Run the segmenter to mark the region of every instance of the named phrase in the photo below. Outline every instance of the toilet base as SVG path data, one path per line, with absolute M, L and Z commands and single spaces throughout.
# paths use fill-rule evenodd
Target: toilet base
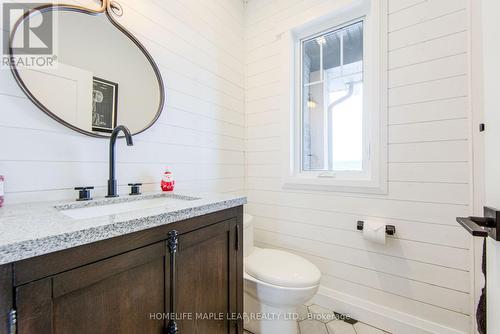
M 256 334 L 298 334 L 297 310 L 294 306 L 288 308 L 271 306 L 258 301 L 249 294 L 245 292 L 244 297 L 244 311 L 247 316 L 244 322 L 244 329 Z M 256 319 L 257 315 L 262 319 Z

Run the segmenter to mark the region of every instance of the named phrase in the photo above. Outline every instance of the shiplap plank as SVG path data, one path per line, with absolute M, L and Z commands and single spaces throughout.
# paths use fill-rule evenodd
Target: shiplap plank
M 252 165 L 247 163 L 246 165 L 247 169 L 247 176 L 250 177 L 262 177 L 281 178 L 283 174 L 283 169 L 281 165 L 271 165 L 267 164 L 263 165 Z
M 280 109 L 280 96 L 273 96 L 261 99 L 247 102 L 246 105 L 246 111 L 248 114 L 265 112 L 267 111 Z
M 246 125 L 249 127 L 262 126 L 268 124 L 276 124 L 281 122 L 282 116 L 281 111 L 277 109 L 275 110 L 271 110 L 260 113 L 247 113 Z
M 279 54 L 280 51 L 278 42 L 273 44 L 267 45 L 265 47 L 261 47 L 250 51 L 250 50 L 245 53 L 245 65 L 247 65 L 254 62 L 259 61 L 265 58 L 271 57 Z
M 249 102 L 257 100 L 275 96 L 280 94 L 281 87 L 280 83 L 272 82 L 274 83 L 258 85 L 260 86 L 253 88 L 248 88 L 246 92 L 246 100 Z
M 178 109 L 172 107 L 168 109 L 168 116 L 161 117 L 161 122 L 181 127 L 188 127 L 192 129 L 216 134 L 245 139 L 244 133 L 242 133 L 243 126 L 229 123 L 194 113 Z
M 426 1 L 418 3 L 410 8 L 404 9 L 390 15 L 389 17 L 388 28 L 390 32 L 427 21 L 460 10 L 467 8 L 467 4 L 466 0 L 426 0 Z
M 246 66 L 246 72 L 247 76 L 253 76 L 269 71 L 279 69 L 279 55 L 275 55 L 273 56 L 267 57 L 248 64 Z
M 203 101 L 192 96 L 176 90 L 172 88 L 169 92 L 169 97 L 166 101 L 166 107 L 171 106 L 179 109 L 201 114 L 208 117 L 212 117 L 223 121 L 239 125 L 244 125 L 244 114 L 228 111 L 210 103 Z
M 434 39 L 403 48 L 391 51 L 388 56 L 388 65 L 389 69 L 392 69 L 420 63 L 460 54 L 465 54 L 468 49 L 467 39 L 468 39 L 466 30 L 457 33 Z
M 468 19 L 466 10 L 462 10 L 441 17 L 418 24 L 390 33 L 389 34 L 389 50 L 399 49 L 430 40 L 453 34 L 459 32 L 466 31 Z
M 469 160 L 468 143 L 462 140 L 463 141 L 452 141 L 430 142 L 395 144 L 389 145 L 389 162 L 464 162 Z
M 431 121 L 462 118 L 468 117 L 468 97 L 459 97 L 457 98 L 444 99 L 433 101 L 403 105 L 390 107 L 388 111 L 388 121 L 389 125 Z
M 243 152 L 245 143 L 243 139 L 227 136 L 223 136 L 206 132 L 202 132 L 188 128 L 182 127 L 170 126 L 169 124 L 165 124 L 161 129 L 158 127 L 154 127 L 149 131 L 145 132 L 141 138 L 146 141 L 154 141 L 173 144 L 208 148 L 232 151 L 238 151 Z
M 258 151 L 263 151 L 267 150 L 272 151 L 278 151 L 281 147 L 281 142 L 274 137 L 270 137 L 272 138 L 268 138 L 248 139 L 246 142 L 246 149 L 247 153 Z
M 466 75 L 461 75 L 455 77 L 415 84 L 389 89 L 389 106 L 392 107 L 402 105 L 433 101 L 467 96 L 468 92 L 468 79 Z
M 468 184 L 431 183 L 409 182 L 389 182 L 389 198 L 426 202 L 468 205 L 470 198 L 469 190 L 470 188 Z
M 441 79 L 467 74 L 467 66 L 468 58 L 466 54 L 462 54 L 439 59 L 395 69 L 389 71 L 389 82 L 388 84 L 390 88 Z
M 258 87 L 262 85 L 266 85 L 274 83 L 278 83 L 280 82 L 279 77 L 280 71 L 279 69 L 275 69 L 273 70 L 268 71 L 255 75 L 246 77 L 246 88 L 249 89 Z
M 268 125 L 255 126 L 251 126 L 247 128 L 247 138 L 250 139 L 273 137 L 279 136 L 281 132 L 281 125 L 279 124 L 266 124 Z
M 388 3 L 388 12 L 393 15 L 395 12 L 414 7 L 414 6 L 425 2 L 428 0 L 389 0 Z
M 264 149 L 260 151 L 251 152 L 247 152 L 247 162 L 249 165 L 274 164 L 280 164 L 283 157 L 279 155 L 277 151 L 271 151 Z
M 464 183 L 469 183 L 469 167 L 468 162 L 442 162 L 440 163 L 390 163 L 388 167 L 388 173 L 389 181 L 418 182 L 427 182 Z
M 468 140 L 469 123 L 467 119 L 456 119 L 454 120 L 448 120 L 428 122 L 393 125 L 389 126 L 389 143 L 400 143 L 417 142 L 430 141 L 453 140 Z

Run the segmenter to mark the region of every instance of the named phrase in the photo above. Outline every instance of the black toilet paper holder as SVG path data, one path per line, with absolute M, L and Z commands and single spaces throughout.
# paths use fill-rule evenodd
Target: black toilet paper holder
M 385 228 L 385 233 L 388 235 L 395 235 L 396 231 L 396 227 L 393 225 L 386 225 Z M 362 231 L 364 228 L 364 221 L 358 221 L 357 224 L 357 230 Z

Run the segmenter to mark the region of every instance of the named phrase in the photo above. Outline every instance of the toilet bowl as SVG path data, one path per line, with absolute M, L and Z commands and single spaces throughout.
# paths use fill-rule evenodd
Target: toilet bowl
M 297 334 L 297 308 L 315 295 L 318 289 L 321 276 L 319 269 L 306 259 L 291 253 L 279 250 L 253 247 L 253 231 L 252 216 L 245 214 L 244 219 L 244 310 L 246 317 L 244 324 L 245 329 L 256 334 Z

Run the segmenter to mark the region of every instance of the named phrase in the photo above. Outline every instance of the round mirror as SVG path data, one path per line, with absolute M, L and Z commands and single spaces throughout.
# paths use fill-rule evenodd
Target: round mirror
M 159 70 L 148 52 L 132 35 L 113 19 L 111 12 L 117 11 L 104 0 L 102 12 L 92 11 L 84 8 L 61 5 L 39 7 L 31 10 L 16 22 L 12 30 L 10 42 L 11 69 L 17 82 L 32 101 L 43 111 L 61 123 L 79 132 L 96 137 L 108 137 L 116 125 L 125 125 L 134 134 L 140 133 L 150 127 L 158 118 L 162 110 L 164 101 L 164 89 Z M 30 29 L 31 38 L 37 38 L 42 45 L 47 45 L 46 39 L 52 35 L 51 44 L 51 55 L 44 58 L 37 54 L 31 60 L 25 56 L 31 51 L 18 45 L 26 45 L 26 30 L 36 26 L 40 30 Z M 40 31 L 43 22 L 49 31 Z

